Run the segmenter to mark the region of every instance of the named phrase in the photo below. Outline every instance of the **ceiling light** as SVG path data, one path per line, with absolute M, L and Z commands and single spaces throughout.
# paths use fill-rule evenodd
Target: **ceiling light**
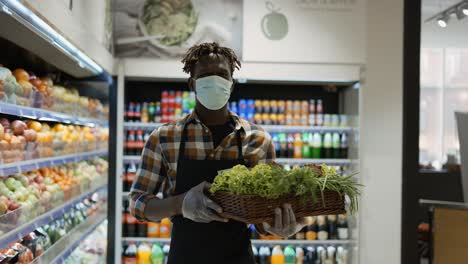
M 437 19 L 437 22 L 439 26 L 443 28 L 447 27 L 449 18 L 447 15 L 445 15 Z

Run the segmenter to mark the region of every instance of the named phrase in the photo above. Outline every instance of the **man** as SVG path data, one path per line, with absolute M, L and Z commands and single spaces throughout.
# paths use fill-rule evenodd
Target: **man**
M 227 103 L 233 88 L 233 71 L 240 68 L 240 63 L 232 49 L 219 46 L 215 43 L 204 43 L 190 48 L 182 61 L 184 64 L 183 71 L 190 74 L 188 83 L 190 90 L 196 93 L 196 105 L 194 111 L 180 120 L 174 121 L 164 125 L 153 132 L 145 145 L 138 172 L 130 193 L 130 208 L 133 215 L 141 221 L 157 221 L 165 217 L 172 217 L 173 226 L 169 264 L 190 263 L 254 263 L 247 226 L 239 222 L 222 218 L 219 214 L 223 209 L 206 196 L 211 183 L 219 170 L 230 168 L 238 164 L 244 164 L 251 167 L 260 162 L 271 162 L 276 154 L 270 135 L 261 128 L 238 117 L 227 109 Z M 262 226 L 267 232 L 284 237 L 289 237 L 302 228 L 302 224 L 296 223 L 296 219 L 290 205 L 275 209 L 275 223 L 266 223 Z M 158 199 L 154 196 L 162 189 L 165 199 Z

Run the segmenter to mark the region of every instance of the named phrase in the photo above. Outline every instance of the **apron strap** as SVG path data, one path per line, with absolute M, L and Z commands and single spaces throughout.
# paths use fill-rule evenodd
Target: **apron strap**
M 182 132 L 180 145 L 179 146 L 179 151 L 178 160 L 179 160 L 184 157 L 185 153 L 186 140 L 187 141 L 188 140 L 187 131 L 187 125 L 190 123 L 186 122 L 184 125 Z M 238 152 L 238 157 L 236 158 L 240 161 L 244 161 L 244 157 L 242 151 L 242 142 L 240 133 L 240 129 L 236 131 L 236 136 Z

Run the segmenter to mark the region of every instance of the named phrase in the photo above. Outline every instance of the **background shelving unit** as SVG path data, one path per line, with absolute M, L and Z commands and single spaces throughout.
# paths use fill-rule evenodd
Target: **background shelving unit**
M 112 77 L 103 68 L 60 33 L 43 17 L 38 15 L 23 1 L 16 1 L 0 0 L 0 48 L 3 52 L 0 61 L 3 66 L 11 69 L 20 68 L 35 72 L 41 77 L 49 74 L 66 86 L 72 86 L 80 90 L 80 94 L 93 98 L 97 98 L 105 102 L 110 100 L 109 95 L 113 82 Z M 108 180 L 113 178 L 108 174 L 88 182 L 83 180 L 78 184 L 68 189 L 62 190 L 48 199 L 44 197 L 35 204 L 23 205 L 19 208 L 6 214 L 0 216 L 0 250 L 8 247 L 10 243 L 15 242 L 36 229 L 62 217 L 80 202 L 94 194 L 98 194 L 103 198 L 100 210 L 87 217 L 85 221 L 77 226 L 69 233 L 64 236 L 38 259 L 34 263 L 63 263 L 69 254 L 78 246 L 80 241 L 90 233 L 108 217 L 107 200 L 109 189 Z M 37 120 L 42 122 L 93 127 L 108 127 L 110 123 L 106 118 L 77 117 L 77 113 L 64 113 L 38 108 L 7 103 L 2 101 L 0 105 L 0 115 L 11 119 L 32 120 Z M 48 167 L 78 162 L 96 157 L 109 156 L 108 143 L 106 141 L 105 148 L 84 152 L 0 164 L 0 180 L 9 175 L 17 174 Z M 111 255 L 114 251 L 108 250 Z
M 292 81 L 287 81 L 279 84 L 269 81 L 251 83 L 237 83 L 232 96 L 233 101 L 242 98 L 277 100 L 321 98 L 324 100 L 324 113 L 338 113 L 348 115 L 348 126 L 344 127 L 289 126 L 261 126 L 270 133 L 279 133 L 346 132 L 349 136 L 349 155 L 347 159 L 301 159 L 277 158 L 276 163 L 294 165 L 312 164 L 326 164 L 347 167 L 347 174 L 358 171 L 359 160 L 358 153 L 359 132 L 358 127 L 358 90 L 356 85 L 346 84 L 338 88 L 336 93 L 329 93 L 320 88 L 324 87 L 314 82 L 306 83 L 299 83 Z M 124 122 L 124 116 L 125 106 L 128 101 L 157 101 L 162 90 L 169 89 L 179 91 L 187 90 L 185 79 L 170 80 L 164 79 L 156 79 L 150 76 L 125 76 L 125 65 L 121 64 L 119 70 L 119 78 L 118 93 L 126 95 L 119 102 L 117 112 L 117 132 L 124 136 L 124 130 L 142 130 L 147 131 L 156 129 L 162 124 L 158 123 Z M 342 245 L 348 247 L 353 256 L 357 256 L 358 240 L 357 217 L 350 221 L 350 240 L 313 241 L 309 240 L 252 240 L 253 245 L 296 245 L 307 246 L 330 245 Z M 122 248 L 117 246 L 127 242 L 169 243 L 170 239 L 161 238 L 121 237 L 121 218 L 122 204 L 117 202 L 115 233 L 116 257 L 121 255 Z M 117 144 L 117 155 L 116 170 L 119 175 L 123 175 L 123 165 L 131 162 L 137 163 L 140 159 L 140 155 L 123 155 L 123 143 Z M 116 200 L 127 200 L 128 192 L 122 192 L 122 182 L 116 182 Z M 284 86 L 288 86 L 288 95 L 284 95 Z

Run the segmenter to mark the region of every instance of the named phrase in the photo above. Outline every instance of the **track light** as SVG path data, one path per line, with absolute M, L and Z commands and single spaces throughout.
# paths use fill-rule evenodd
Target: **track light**
M 449 19 L 449 16 L 445 15 L 443 15 L 443 16 L 437 19 L 437 22 L 439 26 L 443 28 L 447 27 Z

